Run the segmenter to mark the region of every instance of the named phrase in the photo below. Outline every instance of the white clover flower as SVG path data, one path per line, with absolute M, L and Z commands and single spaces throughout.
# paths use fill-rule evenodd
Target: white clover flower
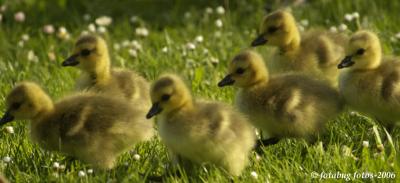
M 352 14 L 345 14 L 344 19 L 345 17 L 345 20 L 350 22 L 350 20 L 351 22 L 354 18 Z
M 5 129 L 7 133 L 13 134 L 14 132 L 14 128 L 11 126 L 6 126 Z
M 55 29 L 53 25 L 49 24 L 47 26 L 46 24 L 43 28 L 43 32 L 47 34 L 53 34 L 55 31 Z
M 112 22 L 112 18 L 108 16 L 102 16 L 97 18 L 96 17 L 95 23 L 99 26 L 107 26 L 111 24 Z
M 213 9 L 211 7 L 207 7 L 205 10 L 206 13 L 208 14 L 212 14 L 213 13 Z
M 63 170 L 67 167 L 64 165 L 60 165 L 59 169 L 62 170 Z
M 85 30 L 83 30 L 80 35 L 82 36 L 87 35 L 89 35 L 89 31 Z
M 23 46 L 24 48 L 24 41 L 20 40 L 17 44 L 18 46 L 22 48 Z
M 203 54 L 206 55 L 209 53 L 209 50 L 206 48 L 203 49 Z
M 129 49 L 128 51 L 129 55 L 136 58 L 137 56 L 138 55 L 136 50 L 134 49 Z
M 29 50 L 28 53 L 27 57 L 28 61 L 37 62 L 38 62 L 38 58 L 34 52 L 33 50 Z
M 97 29 L 98 32 L 102 34 L 106 33 L 107 31 L 106 27 L 102 26 L 99 26 Z
M 347 25 L 345 24 L 341 24 L 340 26 L 339 24 L 339 29 L 340 31 L 344 31 L 347 30 Z
M 3 159 L 4 162 L 6 163 L 10 163 L 12 161 L 11 157 L 7 156 L 6 155 Z
M 60 164 L 58 162 L 54 162 L 53 165 L 54 170 L 55 169 L 59 169 L 60 168 Z
M 24 41 L 28 41 L 30 38 L 31 37 L 27 34 L 23 34 L 21 37 L 22 40 Z
M 395 36 L 391 36 L 390 39 L 391 42 L 397 42 L 398 37 L 397 39 Z
M 1 7 L 0 5 L 0 12 L 4 12 L 3 13 L 7 10 L 7 6 L 6 5 L 2 5 Z
M 351 111 L 350 114 L 352 116 L 356 116 L 358 114 L 354 111 Z
M 221 28 L 223 25 L 223 23 L 221 19 L 217 19 L 215 22 L 215 25 L 219 28 Z
M 92 169 L 88 169 L 87 172 L 89 174 L 93 174 L 94 172 L 94 170 Z
M 25 20 L 25 16 L 24 12 L 20 11 L 16 13 L 15 12 L 14 17 L 15 21 L 20 22 L 24 22 Z
M 160 50 L 164 53 L 167 53 L 168 51 L 168 47 L 164 47 Z
M 369 141 L 363 141 L 362 144 L 363 147 L 368 148 L 369 146 Z
M 396 34 L 395 37 L 398 39 L 400 39 L 400 32 Z
M 329 29 L 330 32 L 333 33 L 337 33 L 338 32 L 337 27 L 333 26 L 332 25 Z
M 309 21 L 306 19 L 304 19 L 300 21 L 300 24 L 306 27 L 309 25 Z
M 196 45 L 190 42 L 186 44 L 186 48 L 190 50 L 192 50 L 196 49 Z
M 216 8 L 216 12 L 221 15 L 222 15 L 226 12 L 225 11 L 224 7 L 220 6 L 219 6 Z
M 130 18 L 130 22 L 133 23 L 137 23 L 139 21 L 139 17 L 137 16 L 133 16 Z
M 86 173 L 85 172 L 81 170 L 81 171 L 78 172 L 78 176 L 81 177 L 87 176 L 86 175 Z
M 219 62 L 218 58 L 212 57 L 211 56 L 210 61 L 213 65 L 217 65 Z
M 195 41 L 199 43 L 203 42 L 204 39 L 202 35 L 198 35 L 197 37 L 196 35 Z
M 130 46 L 130 41 L 128 40 L 124 40 L 122 43 L 123 48 L 124 47 L 126 47 Z
M 120 50 L 121 49 L 121 45 L 117 43 L 114 43 L 113 46 L 114 50 Z
M 148 29 L 147 29 L 143 27 L 139 28 L 135 28 L 137 29 L 135 31 L 136 35 L 144 37 L 146 37 L 150 34 L 149 33 Z
M 63 27 L 59 27 L 57 35 L 60 39 L 69 39 L 70 36 L 66 28 L 62 26 Z
M 189 12 L 185 12 L 184 17 L 186 19 L 192 18 L 191 17 L 191 13 Z
M 132 47 L 133 48 L 139 51 L 142 50 L 142 45 L 136 40 L 132 40 L 130 43 L 130 44 Z
M 141 159 L 139 158 L 141 158 L 139 154 L 134 154 L 133 156 L 133 160 L 134 159 L 137 161 Z
M 253 177 L 255 179 L 259 178 L 258 177 L 258 174 L 254 171 L 253 170 L 250 174 L 252 178 Z
M 353 12 L 352 15 L 354 19 L 358 19 L 360 15 L 359 14 L 358 12 Z
M 96 26 L 92 23 L 88 25 L 88 30 L 91 32 L 96 32 Z
M 89 21 L 91 18 L 90 14 L 85 14 L 83 17 L 83 18 L 85 21 Z
M 52 52 L 48 52 L 47 54 L 47 58 L 48 56 L 50 61 L 55 61 L 56 59 L 56 54 L 55 53 L 51 51 Z
M 260 161 L 262 158 L 260 155 L 256 154 L 255 157 L 256 161 Z

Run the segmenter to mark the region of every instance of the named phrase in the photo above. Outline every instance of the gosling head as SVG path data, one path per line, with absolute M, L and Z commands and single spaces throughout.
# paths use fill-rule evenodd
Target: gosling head
M 148 119 L 158 114 L 163 113 L 167 114 L 184 106 L 191 103 L 192 100 L 190 92 L 182 80 L 178 76 L 169 74 L 167 75 L 161 76 L 158 80 L 154 82 L 151 88 L 150 94 L 153 105 L 146 116 Z
M 284 47 L 290 44 L 294 40 L 299 39 L 299 34 L 294 17 L 288 12 L 281 10 L 272 13 L 266 16 L 265 16 L 259 29 L 259 34 L 256 39 L 255 38 L 251 44 L 252 47 L 260 46 L 261 45 L 268 44 L 273 46 Z
M 79 38 L 75 44 L 73 52 L 71 56 L 67 58 L 63 63 L 62 61 L 62 66 L 75 66 L 85 71 L 92 72 L 96 71 L 100 69 L 109 67 L 109 57 L 107 45 L 104 39 L 100 37 L 92 35 L 86 35 Z
M 263 60 L 261 56 L 257 52 L 246 50 L 248 51 L 244 51 L 233 58 L 233 59 L 229 64 L 228 69 L 228 73 L 218 84 L 219 87 L 225 87 L 223 86 L 233 85 L 239 87 L 249 87 L 261 82 L 268 81 L 268 72 Z
M 368 31 L 359 31 L 351 36 L 348 46 L 346 50 L 346 56 L 341 62 L 338 66 L 338 69 L 349 67 L 353 69 L 371 69 L 375 68 L 379 66 L 381 61 L 381 55 L 382 53 L 379 39 L 375 33 Z
M 14 87 L 12 91 L 9 94 L 6 99 L 6 112 L 0 120 L 0 126 L 5 124 L 14 120 L 23 119 L 33 119 L 37 117 L 42 112 L 49 109 L 52 105 L 52 101 L 48 96 L 37 84 L 30 82 L 22 82 Z

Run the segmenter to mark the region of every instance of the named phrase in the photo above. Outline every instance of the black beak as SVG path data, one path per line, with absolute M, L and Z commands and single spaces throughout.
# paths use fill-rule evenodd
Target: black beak
M 62 66 L 75 66 L 79 64 L 79 60 L 78 62 L 77 58 L 79 55 L 77 54 L 75 54 L 71 56 L 64 61 L 62 62 Z
M 14 120 L 14 116 L 11 115 L 9 111 L 8 109 L 0 120 L 0 126 L 1 126 L 8 123 L 9 122 L 10 122 Z
M 225 87 L 223 86 L 233 85 L 235 81 L 235 80 L 232 79 L 230 74 L 226 75 L 228 76 L 224 76 L 226 77 L 222 79 L 218 84 L 219 87 Z
M 353 64 L 354 66 L 354 62 L 352 60 L 352 56 L 346 56 L 337 67 L 339 68 L 337 69 L 340 69 L 352 66 Z
M 158 114 L 161 112 L 162 112 L 162 108 L 160 107 L 158 102 L 156 103 L 154 103 L 149 111 L 146 116 L 147 119 L 149 119 Z
M 262 35 L 259 35 L 256 39 L 252 41 L 251 46 L 254 47 L 258 46 L 263 45 L 266 43 L 267 43 L 267 41 L 264 37 L 264 35 L 260 34 Z

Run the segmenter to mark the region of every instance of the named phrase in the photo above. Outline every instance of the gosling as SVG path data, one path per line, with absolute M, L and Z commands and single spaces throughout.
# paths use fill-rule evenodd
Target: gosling
M 119 69 L 111 68 L 110 64 L 110 59 L 108 49 L 105 40 L 98 36 L 90 35 L 85 35 L 78 39 L 78 40 L 75 44 L 73 54 L 62 63 L 62 66 L 75 66 L 83 71 L 81 76 L 77 81 L 76 86 L 78 90 L 89 90 L 93 92 L 109 94 L 113 96 L 120 96 L 132 101 L 134 105 L 148 109 L 151 105 L 149 94 L 149 83 L 143 77 L 132 71 L 124 69 Z
M 317 136 L 323 132 L 327 122 L 331 119 L 338 115 L 342 108 L 343 102 L 341 102 L 338 92 L 327 84 L 320 81 L 311 79 L 307 76 L 301 74 L 295 73 L 280 75 L 276 75 L 270 78 L 268 71 L 260 55 L 252 51 L 246 50 L 239 54 L 230 62 L 228 72 L 225 78 L 218 83 L 219 87 L 233 85 L 240 88 L 237 94 L 235 103 L 241 112 L 247 114 L 254 126 L 261 130 L 269 138 L 259 141 L 255 149 L 260 152 L 261 145 L 270 145 L 278 143 L 281 138 L 302 138 L 310 142 L 315 142 Z
M 278 48 L 273 55 L 272 53 L 272 61 L 268 63 L 271 73 L 300 72 L 327 82 L 332 86 L 337 87 L 337 80 L 339 72 L 336 68 L 336 66 L 344 55 L 344 46 L 347 40 L 346 35 L 335 33 L 331 33 L 321 30 L 310 30 L 301 36 L 297 27 L 295 19 L 291 13 L 283 10 L 278 10 L 268 15 L 264 18 L 259 30 L 260 34 L 250 45 L 254 47 L 266 44 Z
M 398 58 L 390 57 L 382 58 L 382 51 L 379 39 L 375 33 L 363 30 L 353 34 L 348 44 L 347 55 L 338 66 L 339 69 L 348 68 L 347 72 L 343 72 L 340 77 L 339 84 L 339 89 L 345 100 L 352 108 L 371 117 L 374 117 L 391 131 L 394 127 L 399 125 L 400 117 L 400 63 Z
M 5 100 L 7 109 L 0 121 L 0 126 L 5 124 L 14 120 L 23 120 L 27 119 L 31 120 L 30 127 L 30 134 L 33 141 L 39 144 L 42 148 L 53 151 L 58 151 L 82 160 L 102 169 L 110 169 L 114 166 L 117 156 L 129 149 L 138 142 L 149 139 L 153 133 L 152 123 L 149 123 L 141 113 L 131 105 L 123 99 L 109 97 L 97 94 L 83 93 L 70 96 L 54 104 L 49 96 L 36 84 L 31 82 L 22 82 L 14 87 Z
M 154 82 L 151 89 L 151 97 L 153 104 L 147 115 L 147 119 L 159 114 L 158 122 L 159 128 L 158 130 L 163 142 L 172 153 L 175 160 L 181 158 L 197 163 L 211 163 L 223 168 L 229 172 L 232 176 L 238 176 L 248 163 L 248 157 L 254 145 L 255 139 L 255 134 L 250 124 L 247 119 L 234 109 L 223 103 L 202 101 L 195 101 L 192 97 L 189 90 L 178 76 L 174 75 L 164 75 Z

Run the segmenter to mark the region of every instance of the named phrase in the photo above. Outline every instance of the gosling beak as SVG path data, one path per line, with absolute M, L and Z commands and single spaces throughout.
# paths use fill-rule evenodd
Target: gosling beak
M 79 60 L 78 62 L 77 58 L 79 55 L 77 54 L 75 54 L 71 56 L 64 61 L 62 62 L 62 66 L 75 66 L 79 64 Z
M 146 116 L 147 119 L 149 119 L 158 114 L 161 112 L 162 112 L 162 108 L 160 106 L 158 102 L 156 103 L 154 103 L 149 111 Z
M 11 115 L 9 111 L 8 109 L 0 120 L 0 126 L 1 126 L 5 124 L 14 120 L 14 116 Z
M 223 86 L 233 85 L 235 81 L 235 79 L 234 81 L 231 77 L 231 74 L 226 75 L 228 76 L 224 76 L 226 77 L 222 79 L 218 84 L 219 87 L 225 87 Z
M 266 44 L 267 43 L 267 39 L 264 38 L 264 35 L 260 34 L 262 35 L 260 35 L 255 39 L 252 41 L 251 46 L 254 47 Z
M 340 69 L 352 66 L 352 64 L 353 66 L 355 62 L 352 61 L 352 56 L 346 56 L 337 67 L 339 68 L 337 69 Z

